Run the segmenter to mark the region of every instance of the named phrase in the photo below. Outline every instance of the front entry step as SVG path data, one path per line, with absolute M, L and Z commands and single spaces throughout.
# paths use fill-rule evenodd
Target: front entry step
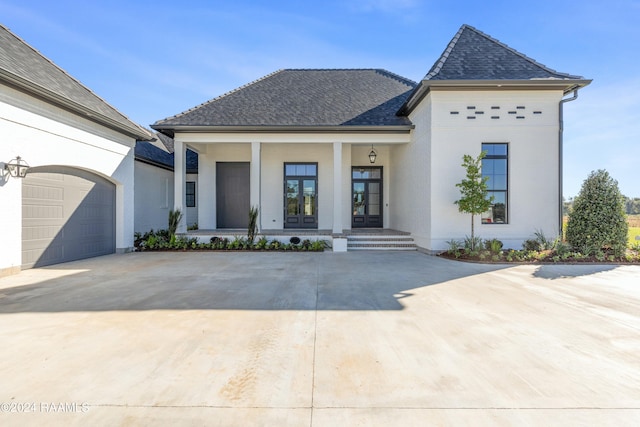
M 409 235 L 397 234 L 399 235 L 363 235 L 347 235 L 347 251 L 360 250 L 413 251 L 418 250 L 413 238 Z

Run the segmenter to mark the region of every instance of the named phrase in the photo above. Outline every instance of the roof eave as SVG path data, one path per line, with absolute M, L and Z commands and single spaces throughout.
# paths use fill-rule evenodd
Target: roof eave
M 99 124 L 140 141 L 153 141 L 155 138 L 151 133 L 140 127 L 126 126 L 104 115 L 59 95 L 27 80 L 19 77 L 0 68 L 0 81 L 14 88 L 33 96 Z
M 172 137 L 174 132 L 191 133 L 200 133 L 204 132 L 215 133 L 281 133 L 285 132 L 290 133 L 369 133 L 373 132 L 380 133 L 406 133 L 414 129 L 415 125 L 402 125 L 354 126 L 348 125 L 328 126 L 293 126 L 289 125 L 285 126 L 251 125 L 245 126 L 222 126 L 166 125 L 156 124 L 151 126 L 155 130 L 165 133 Z
M 565 94 L 589 85 L 593 81 L 590 79 L 542 79 L 504 80 L 497 79 L 493 80 L 422 80 L 398 111 L 398 115 L 409 115 L 413 110 L 431 90 L 445 90 L 449 89 L 454 90 L 484 90 L 488 89 L 499 90 L 557 90 L 562 89 Z

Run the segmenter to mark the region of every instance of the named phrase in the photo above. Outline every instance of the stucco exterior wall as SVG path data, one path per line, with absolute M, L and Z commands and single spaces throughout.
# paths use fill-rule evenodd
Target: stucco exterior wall
M 152 230 L 166 229 L 168 225 L 168 212 L 174 205 L 173 176 L 173 171 L 156 167 L 136 160 L 135 167 L 135 210 L 134 231 L 143 233 Z
M 432 163 L 439 163 L 439 159 L 433 160 L 431 152 L 431 122 L 432 116 L 431 98 L 427 96 L 414 110 L 410 116 L 410 120 L 414 123 L 415 128 L 412 132 L 410 143 L 393 147 L 391 154 L 390 195 L 390 219 L 389 226 L 394 229 L 411 232 L 417 245 L 424 248 L 430 248 L 431 242 L 431 224 L 430 220 L 432 203 L 431 196 L 431 177 Z
M 7 162 L 19 155 L 32 166 L 61 165 L 80 168 L 103 176 L 116 185 L 116 248 L 120 251 L 132 248 L 134 224 L 134 164 L 133 153 L 134 139 L 126 136 L 5 86 L 0 86 L 0 131 L 3 141 L 0 145 L 0 161 Z M 0 226 L 3 231 L 3 244 L 0 250 L 0 272 L 17 272 L 21 263 L 21 229 L 22 225 L 21 202 L 21 179 L 11 178 L 0 186 L 0 204 L 2 211 Z
M 559 167 L 558 162 L 558 104 L 562 95 L 561 91 L 435 91 L 429 95 L 433 106 L 431 132 L 431 240 L 429 249 L 439 250 L 447 248 L 446 241 L 453 239 L 461 239 L 470 234 L 470 215 L 459 213 L 454 201 L 460 197 L 459 189 L 454 185 L 464 178 L 465 172 L 461 166 L 463 154 L 477 155 L 481 152 L 481 143 L 508 143 L 509 150 L 508 193 L 509 203 L 508 224 L 480 224 L 480 218 L 476 215 L 476 234 L 484 238 L 497 238 L 503 241 L 506 247 L 517 248 L 538 229 L 550 237 L 558 234 Z

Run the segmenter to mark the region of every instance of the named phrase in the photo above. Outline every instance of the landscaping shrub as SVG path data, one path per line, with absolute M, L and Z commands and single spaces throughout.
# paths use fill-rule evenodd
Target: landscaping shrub
M 553 250 L 561 241 L 559 236 L 552 240 L 546 237 L 546 236 L 542 230 L 537 230 L 534 232 L 535 238 L 533 239 L 527 239 L 523 244 L 523 249 L 527 251 L 538 251 Z
M 180 209 L 175 209 L 177 210 L 170 210 L 168 216 L 168 231 L 170 236 L 175 235 L 176 232 L 179 224 L 183 216 L 182 211 L 181 213 Z
M 248 231 L 247 236 L 248 242 L 253 245 L 258 228 L 257 224 L 259 211 L 258 207 L 252 206 L 249 211 Z
M 566 234 L 567 240 L 574 248 L 585 254 L 596 254 L 599 258 L 599 252 L 605 249 L 612 249 L 617 256 L 623 255 L 627 245 L 628 224 L 626 219 L 624 198 L 619 190 L 617 181 L 612 178 L 606 170 L 599 170 L 591 173 L 584 182 L 578 196 L 574 199 L 573 208 L 569 213 Z
M 486 250 L 488 250 L 494 255 L 499 254 L 503 246 L 503 242 L 499 240 L 494 238 L 495 239 L 489 239 L 484 241 L 484 245 Z
M 466 236 L 463 243 L 465 251 L 470 252 L 474 252 L 482 248 L 482 244 L 483 242 L 482 238 L 475 236 L 477 237 L 472 237 Z

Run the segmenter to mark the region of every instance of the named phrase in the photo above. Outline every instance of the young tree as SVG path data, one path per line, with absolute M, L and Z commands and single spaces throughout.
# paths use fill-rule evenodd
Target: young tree
M 464 154 L 462 166 L 466 171 L 466 178 L 455 186 L 460 188 L 461 198 L 453 203 L 458 205 L 459 212 L 471 214 L 471 233 L 472 251 L 474 248 L 475 243 L 474 234 L 474 216 L 485 212 L 490 208 L 493 201 L 493 196 L 488 197 L 487 186 L 488 177 L 482 177 L 482 171 L 481 167 L 482 160 L 486 155 L 488 151 L 482 151 L 477 158 Z
M 587 254 L 597 250 L 609 248 L 613 249 L 617 255 L 621 255 L 627 247 L 628 224 L 626 219 L 624 198 L 619 190 L 617 181 L 610 177 L 606 170 L 598 170 L 592 172 L 584 182 L 579 194 L 574 200 L 573 210 L 569 214 L 566 235 L 567 241 L 575 248 Z

